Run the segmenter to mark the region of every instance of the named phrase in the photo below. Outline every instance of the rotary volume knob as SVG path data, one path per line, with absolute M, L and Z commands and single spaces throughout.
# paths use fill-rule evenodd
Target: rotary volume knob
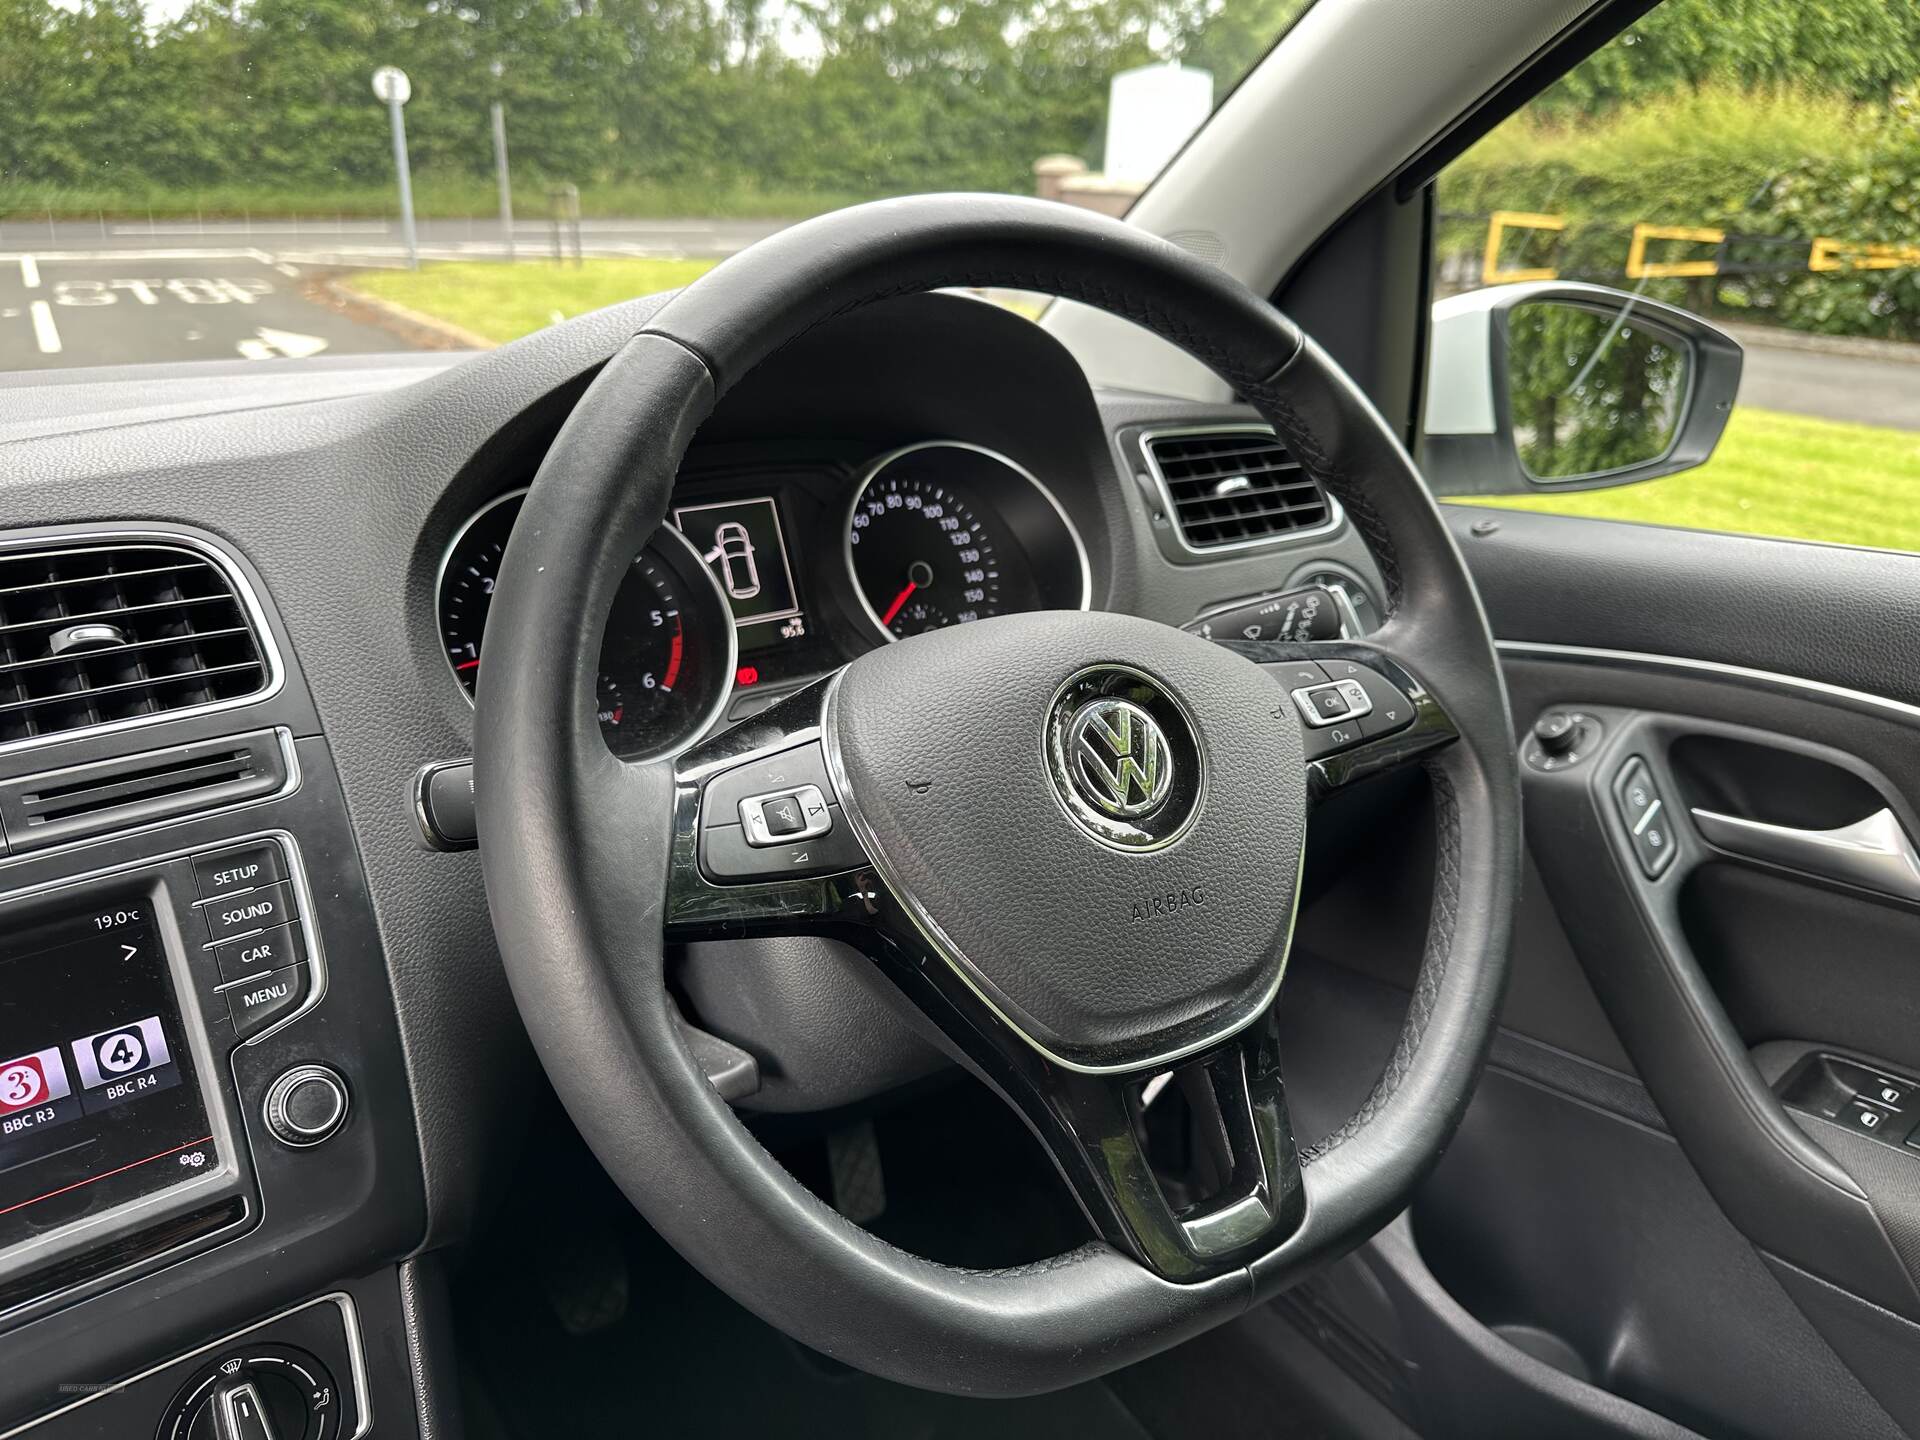
M 339 1131 L 346 1119 L 351 1099 L 344 1080 L 328 1066 L 308 1064 L 292 1068 L 277 1078 L 267 1093 L 262 1112 L 267 1127 L 276 1140 L 292 1148 L 309 1148 L 323 1143 Z

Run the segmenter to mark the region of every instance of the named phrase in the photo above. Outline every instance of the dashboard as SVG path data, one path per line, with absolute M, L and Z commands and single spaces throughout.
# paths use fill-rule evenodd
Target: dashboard
M 0 503 L 0 985 L 0 1436 L 203 1434 L 217 1405 L 259 1404 L 286 1434 L 413 1436 L 432 1402 L 426 1260 L 472 1235 L 521 1157 L 525 1113 L 542 1084 L 499 962 L 477 857 L 422 832 L 421 777 L 459 777 L 474 749 L 474 696 L 487 684 L 486 615 L 522 500 L 584 387 L 659 302 L 643 299 L 472 358 L 291 362 L 271 375 L 221 366 L 83 375 L 48 390 L 0 386 Z M 865 652 L 924 631 L 1022 611 L 1095 607 L 1223 633 L 1295 634 L 1314 624 L 1366 629 L 1386 590 L 1360 536 L 1245 407 L 1095 390 L 1064 348 L 1031 321 L 965 296 L 892 299 L 824 325 L 741 379 L 700 427 L 665 516 L 613 602 L 591 687 L 609 746 L 635 761 L 673 754 Z M 871 1014 L 871 1004 L 830 985 L 760 1001 L 739 981 L 759 942 L 740 940 L 723 966 L 676 975 L 692 1017 L 733 1034 L 800 1004 Z M 740 1102 L 744 1113 L 850 1104 L 914 1072 L 876 1025 L 845 1075 L 797 1064 Z

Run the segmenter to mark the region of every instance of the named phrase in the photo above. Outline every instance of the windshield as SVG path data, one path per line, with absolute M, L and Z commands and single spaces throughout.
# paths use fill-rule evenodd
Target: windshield
M 1120 215 L 1305 5 L 1305 0 L 551 0 L 450 5 L 418 0 L 0 0 L 0 371 L 143 362 L 242 360 L 488 346 L 619 300 L 680 285 L 766 233 L 813 214 L 882 196 L 961 189 L 1033 194 Z

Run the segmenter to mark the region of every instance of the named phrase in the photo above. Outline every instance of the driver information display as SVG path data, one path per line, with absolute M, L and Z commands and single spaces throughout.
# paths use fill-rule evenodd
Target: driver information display
M 189 1180 L 217 1162 L 207 1112 L 194 1077 L 169 971 L 144 892 L 0 937 L 0 1250 L 60 1225 Z

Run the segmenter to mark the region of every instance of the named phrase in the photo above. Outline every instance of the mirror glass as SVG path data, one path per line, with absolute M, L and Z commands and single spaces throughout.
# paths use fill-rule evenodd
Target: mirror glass
M 1528 474 L 1537 481 L 1588 478 L 1635 467 L 1660 459 L 1672 446 L 1685 404 L 1692 360 L 1690 345 L 1670 331 L 1642 320 L 1631 305 L 1603 308 L 1556 299 L 1518 303 L 1508 314 L 1507 381 L 1515 448 Z

